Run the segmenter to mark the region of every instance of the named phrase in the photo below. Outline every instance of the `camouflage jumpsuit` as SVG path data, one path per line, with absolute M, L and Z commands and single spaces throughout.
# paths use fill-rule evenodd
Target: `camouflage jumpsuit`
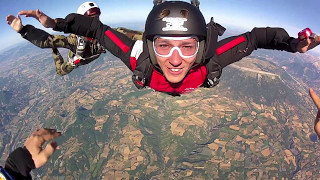
M 79 37 L 73 33 L 68 36 L 60 35 L 52 35 L 40 29 L 38 29 L 31 25 L 27 25 L 22 28 L 23 29 L 19 32 L 23 38 L 29 41 L 35 45 L 41 48 L 51 48 L 56 69 L 57 74 L 61 75 L 65 75 L 71 72 L 75 68 L 81 65 L 87 64 L 91 62 L 99 57 L 101 53 L 105 53 L 106 52 L 103 46 L 100 45 L 96 40 L 84 37 Z M 132 30 L 124 28 L 116 28 L 116 30 L 124 34 L 130 38 L 134 40 L 142 40 L 142 32 Z M 68 61 L 64 61 L 63 58 L 57 48 L 66 48 L 70 50 L 68 54 Z M 79 51 L 78 42 L 80 38 L 84 43 L 84 48 L 79 55 Z M 79 58 L 80 62 L 75 65 L 72 61 L 76 54 L 78 55 L 75 59 Z

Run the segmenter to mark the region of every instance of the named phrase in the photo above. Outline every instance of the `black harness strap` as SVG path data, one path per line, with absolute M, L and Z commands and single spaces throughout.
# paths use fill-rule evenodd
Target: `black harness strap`
M 218 84 L 220 80 L 219 79 L 222 73 L 222 69 L 220 65 L 214 61 L 214 57 L 216 53 L 217 46 L 218 36 L 222 36 L 226 29 L 227 28 L 225 28 L 219 24 L 214 22 L 212 17 L 210 21 L 207 25 L 207 40 L 205 54 L 204 56 L 206 61 L 207 79 L 203 84 L 202 86 L 205 87 L 210 88 L 215 86 L 218 85 Z
M 214 22 L 213 19 L 213 17 L 211 17 L 211 19 L 209 23 L 207 25 L 207 39 L 205 55 L 205 59 L 209 59 L 213 57 L 216 53 L 218 38 L 218 36 L 222 36 L 226 29 L 227 28 L 225 28 L 219 24 Z
M 207 78 L 205 82 L 202 85 L 203 87 L 210 88 L 214 87 L 219 84 L 221 75 L 222 74 L 222 70 L 221 66 L 212 60 L 210 60 L 206 65 L 207 74 Z
M 148 58 L 141 60 L 143 62 L 139 62 L 140 58 L 138 58 L 138 60 L 136 68 L 133 73 L 132 78 L 132 80 L 135 85 L 138 89 L 140 89 L 144 88 L 149 85 L 151 79 L 152 73 L 152 65 L 150 62 L 149 58 Z
M 148 52 L 146 43 L 144 43 L 143 47 L 143 51 L 139 57 L 136 63 L 136 67 L 134 71 L 133 70 L 132 80 L 136 87 L 139 89 L 146 88 L 144 87 L 149 86 L 151 79 L 153 68 Z

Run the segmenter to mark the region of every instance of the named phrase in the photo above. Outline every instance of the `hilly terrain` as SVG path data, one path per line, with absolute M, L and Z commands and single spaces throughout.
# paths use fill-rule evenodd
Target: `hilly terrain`
M 307 93 L 307 88 L 311 87 L 320 90 L 317 85 L 319 69 L 316 63 L 318 58 L 282 52 L 266 51 L 258 51 L 247 58 L 224 69 L 220 83 L 217 87 L 210 89 L 203 88 L 179 97 L 174 97 L 148 89 L 137 90 L 131 82 L 131 72 L 115 57 L 107 53 L 88 65 L 77 68 L 71 74 L 62 77 L 55 74 L 55 70 L 50 50 L 27 49 L 21 48 L 6 52 L 6 56 L 1 56 L 0 77 L 0 139 L 1 165 L 12 150 L 22 145 L 26 137 L 33 131 L 41 127 L 56 128 L 64 134 L 56 140 L 60 147 L 45 166 L 32 172 L 35 179 L 188 179 L 316 179 L 319 173 L 319 143 L 311 141 L 309 137 L 313 134 L 313 123 L 316 111 Z

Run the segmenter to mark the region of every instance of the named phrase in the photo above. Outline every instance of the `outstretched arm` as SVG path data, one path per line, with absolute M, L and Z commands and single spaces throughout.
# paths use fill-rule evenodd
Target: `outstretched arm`
M 217 53 L 215 60 L 223 67 L 238 61 L 245 57 L 249 55 L 255 50 L 259 48 L 265 49 L 278 50 L 290 52 L 298 52 L 303 53 L 317 46 L 320 42 L 319 38 L 312 39 L 308 38 L 302 41 L 300 41 L 297 39 L 289 36 L 285 30 L 281 28 L 272 28 L 269 27 L 265 28 L 255 28 L 251 31 L 238 36 L 229 37 L 218 42 L 216 53 Z
M 314 124 L 314 129 L 319 138 L 320 138 L 320 99 L 316 93 L 311 87 L 309 90 L 310 97 L 312 98 L 312 99 L 318 110 Z
M 62 134 L 54 129 L 45 129 L 43 128 L 33 132 L 31 136 L 27 138 L 23 148 L 18 148 L 11 153 L 8 158 L 5 165 L 5 170 L 12 176 L 16 179 L 31 179 L 30 171 L 33 169 L 42 167 L 49 159 L 55 151 L 57 147 L 57 142 L 51 141 Z M 42 147 L 47 141 L 48 143 L 44 149 Z
M 52 35 L 43 30 L 33 27 L 35 26 L 29 25 L 23 26 L 19 15 L 16 17 L 12 15 L 8 15 L 6 18 L 7 22 L 16 32 L 20 33 L 22 37 L 30 42 L 36 46 L 40 48 L 52 48 L 52 53 L 56 67 L 56 71 L 58 75 L 63 75 L 67 74 L 72 71 L 73 67 L 69 66 L 68 70 L 64 71 L 61 67 L 64 62 L 63 58 L 60 54 L 58 49 L 57 48 L 61 47 L 66 48 L 74 52 L 75 52 L 77 45 L 77 40 L 76 36 L 69 36 L 69 37 L 62 35 Z M 19 12 L 22 14 L 28 14 L 30 13 L 34 15 L 36 14 L 36 11 L 26 11 L 29 13 L 23 13 Z M 41 22 L 45 23 L 45 21 Z
M 90 17 L 72 13 L 72 14 L 67 15 L 65 19 L 61 18 L 56 18 L 56 25 L 52 30 L 58 31 L 62 31 L 66 33 L 73 33 L 79 35 L 96 39 L 101 45 L 111 53 L 122 60 L 125 64 L 125 65 L 131 69 L 130 56 L 134 45 L 136 41 L 130 38 L 124 34 L 113 29 L 107 25 L 101 23 L 98 17 Z
M 41 29 L 35 28 L 35 27 L 31 25 L 27 25 L 23 26 L 22 23 L 21 19 L 19 15 L 16 17 L 12 15 L 8 15 L 6 18 L 7 22 L 16 32 L 20 33 L 23 38 L 29 41 L 35 45 L 36 46 L 42 48 L 55 48 L 62 47 L 67 48 L 73 51 L 76 47 L 76 38 L 72 37 L 68 37 L 61 35 L 52 35 Z M 41 18 L 43 23 L 43 24 L 47 23 L 45 19 L 49 19 L 53 20 L 50 18 Z M 36 14 L 36 11 L 31 11 L 30 10 L 31 14 Z
M 38 20 L 44 27 L 49 28 L 54 28 L 56 24 L 56 21 L 48 16 L 38 9 L 36 10 L 27 10 L 21 11 L 17 14 L 22 15 L 24 15 L 26 17 L 32 17 Z

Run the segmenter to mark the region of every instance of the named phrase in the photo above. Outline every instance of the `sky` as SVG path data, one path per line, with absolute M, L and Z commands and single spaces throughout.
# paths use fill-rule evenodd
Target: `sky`
M 296 37 L 299 31 L 307 27 L 311 28 L 314 32 L 320 34 L 319 10 L 320 4 L 320 0 L 307 0 L 303 1 L 299 0 L 200 0 L 200 8 L 208 23 L 212 16 L 216 22 L 226 27 L 238 28 L 239 32 L 243 32 L 248 31 L 255 27 L 283 27 L 292 37 Z M 0 7 L 0 27 L 1 42 L 0 51 L 22 41 L 26 41 L 6 23 L 6 16 L 10 14 L 15 15 L 22 10 L 32 10 L 39 9 L 52 18 L 65 17 L 67 14 L 76 12 L 79 5 L 86 1 L 72 0 L 1 0 L 2 4 Z M 102 13 L 100 18 L 103 23 L 111 26 L 114 24 L 121 25 L 125 27 L 130 23 L 141 22 L 142 25 L 153 5 L 153 0 L 96 0 L 95 2 L 99 5 Z M 50 29 L 46 29 L 37 21 L 32 18 L 21 17 L 23 24 L 31 24 L 37 27 L 45 30 L 51 33 L 57 33 Z M 314 50 L 320 52 L 319 47 Z

